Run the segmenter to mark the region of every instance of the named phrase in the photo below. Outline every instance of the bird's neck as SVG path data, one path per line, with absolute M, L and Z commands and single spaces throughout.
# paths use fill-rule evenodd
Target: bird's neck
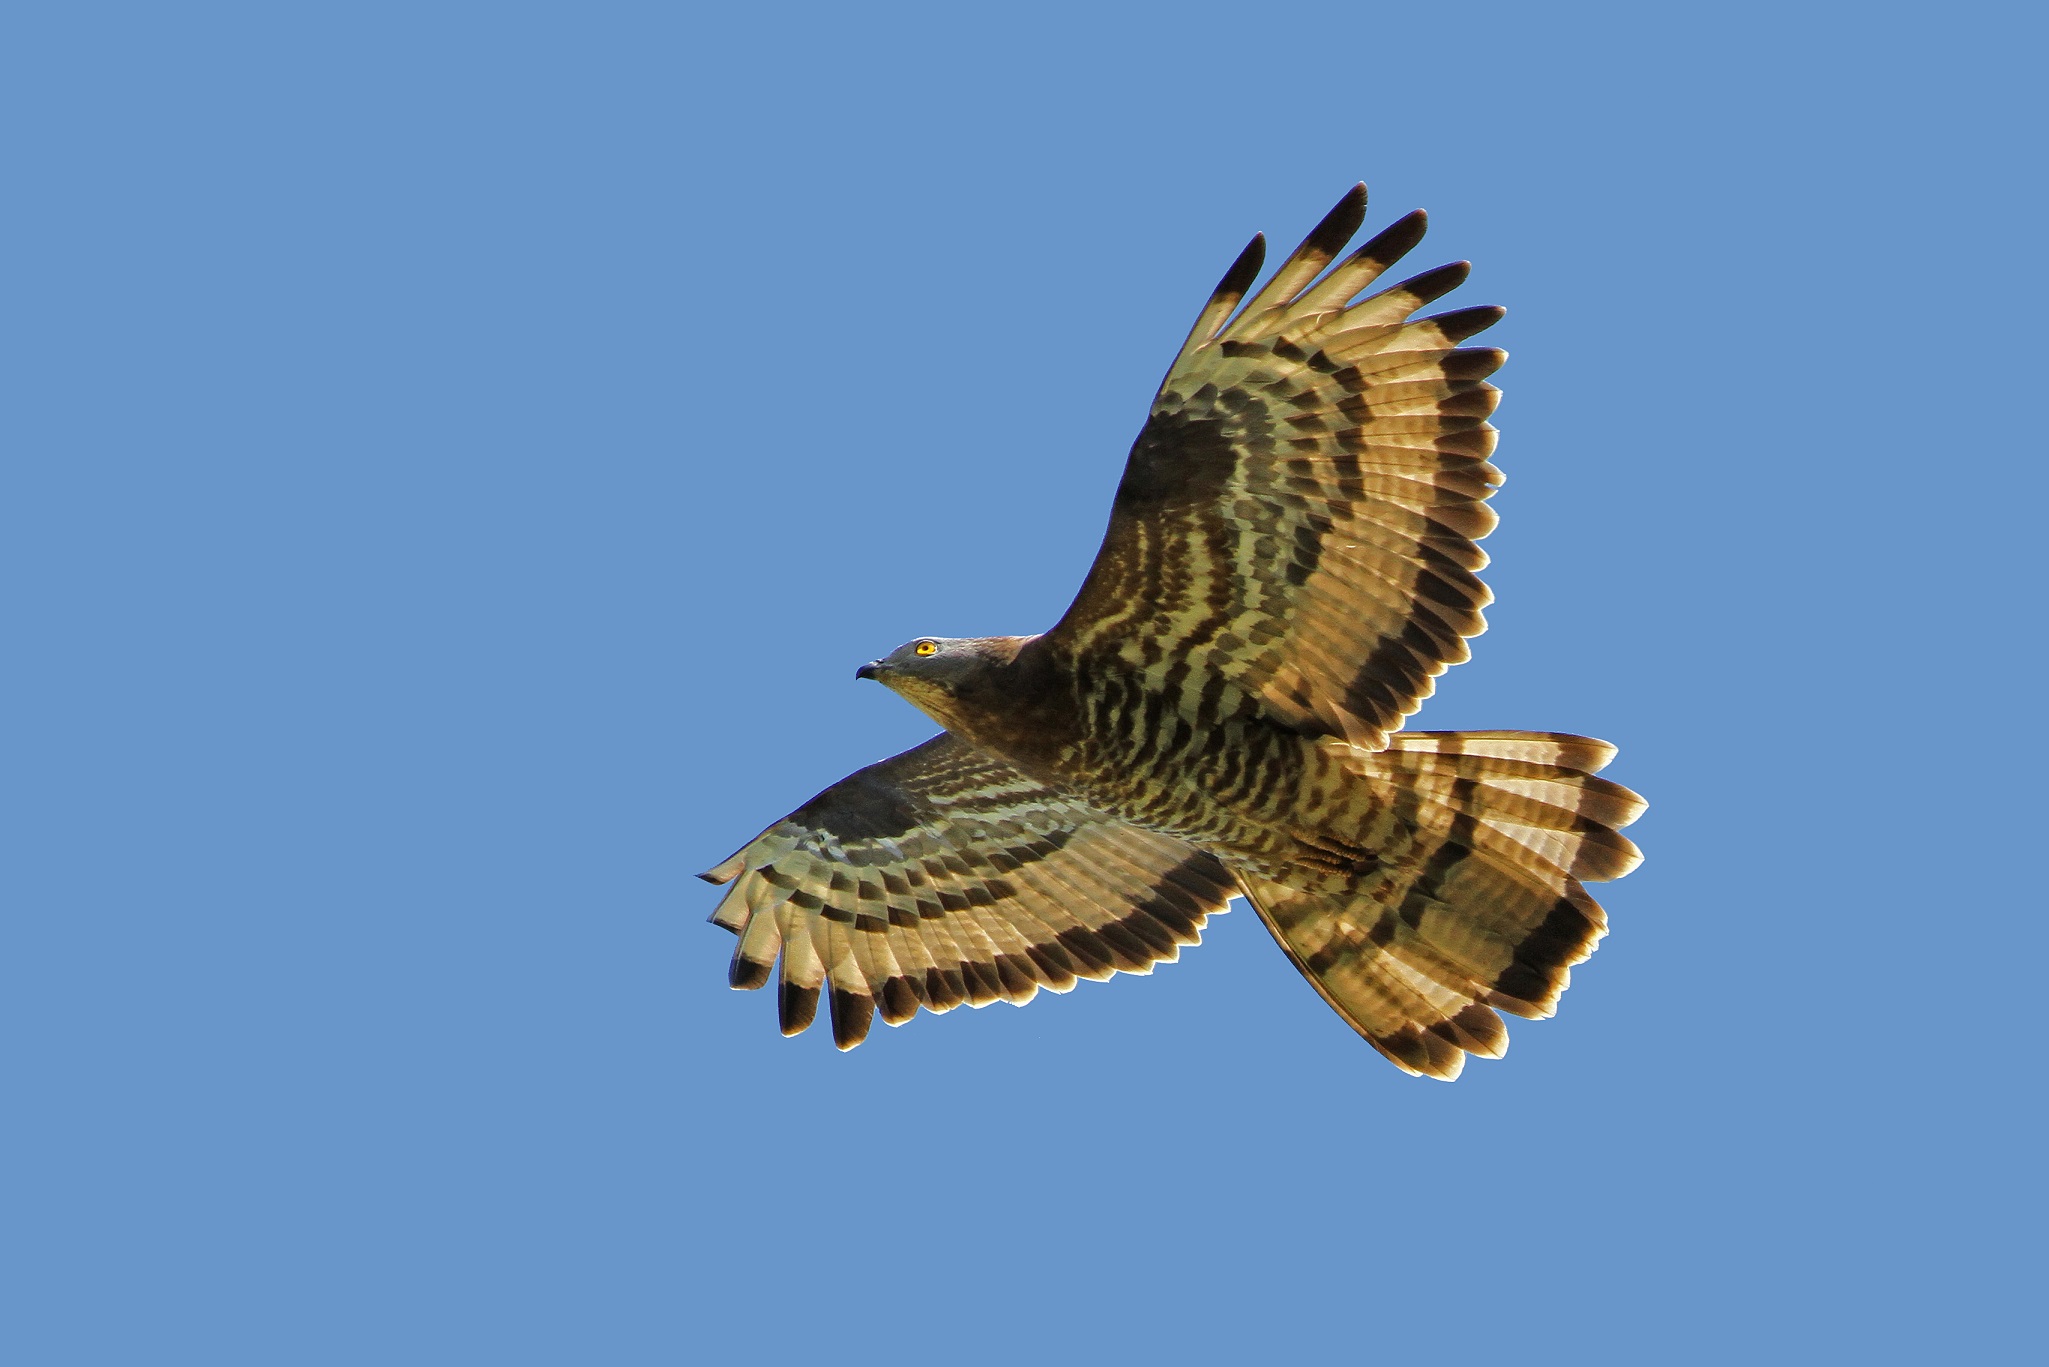
M 1034 774 L 1045 771 L 1078 735 L 1072 691 L 1053 654 L 1041 647 L 1039 637 L 990 638 L 990 665 L 941 698 L 911 699 L 950 732 L 1007 758 Z

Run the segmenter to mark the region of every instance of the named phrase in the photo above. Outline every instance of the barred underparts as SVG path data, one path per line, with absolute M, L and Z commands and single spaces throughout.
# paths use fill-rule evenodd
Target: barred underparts
M 1546 1017 L 1607 926 L 1583 882 L 1619 878 L 1641 860 L 1622 830 L 1645 809 L 1635 793 L 1596 776 L 1614 748 L 1580 736 L 1516 731 L 1437 733 L 1399 730 L 1484 626 L 1483 539 L 1492 528 L 1497 350 L 1459 345 L 1501 317 L 1496 307 L 1411 317 L 1466 278 L 1462 262 L 1358 298 L 1424 235 L 1423 213 L 1408 214 L 1333 266 L 1365 218 L 1365 186 L 1355 187 L 1249 302 L 1265 246 L 1257 236 L 1219 284 L 1169 371 L 1128 460 L 1100 554 L 1066 616 L 1040 636 L 917 640 L 861 669 L 937 719 L 943 734 L 831 786 L 704 876 L 730 887 L 711 919 L 737 934 L 730 984 L 757 989 L 776 976 L 783 1032 L 805 1030 L 825 993 L 838 1046 L 860 1044 L 878 1011 L 894 1026 L 925 1010 L 1011 1001 L 1171 960 L 1234 895 L 1245 897 L 1304 976 L 1346 1022 L 1404 1071 L 1450 1080 L 1469 1054 L 1499 1058 L 1508 1042 L 1499 1013 Z

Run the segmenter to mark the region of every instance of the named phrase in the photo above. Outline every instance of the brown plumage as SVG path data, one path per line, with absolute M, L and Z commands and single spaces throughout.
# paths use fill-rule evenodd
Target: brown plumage
M 1466 278 L 1462 263 L 1356 298 L 1423 236 L 1423 214 L 1407 215 L 1332 267 L 1364 219 L 1365 187 L 1356 186 L 1249 301 L 1264 247 L 1257 236 L 1220 283 L 1170 370 L 1128 460 L 1101 551 L 1068 614 L 1042 636 L 916 641 L 862 669 L 940 721 L 947 733 L 830 787 L 704 876 L 732 886 L 711 919 L 738 934 L 731 985 L 759 988 L 779 963 L 779 1010 L 785 1034 L 808 1027 L 824 992 L 841 1049 L 862 1041 L 878 1008 L 890 1024 L 967 1002 L 1013 1001 L 1172 958 L 1235 893 L 1245 896 L 1306 978 L 1349 1024 L 1406 1072 L 1452 1079 L 1469 1053 L 1498 1058 L 1508 1043 L 1498 1012 L 1546 1017 L 1606 925 L 1581 883 L 1624 875 L 1641 857 L 1620 831 L 1644 809 L 1636 794 L 1593 776 L 1614 753 L 1604 742 L 1541 732 L 1400 732 L 1446 666 L 1465 660 L 1489 599 L 1478 541 L 1491 530 L 1496 350 L 1458 346 L 1501 316 L 1494 307 L 1410 317 Z

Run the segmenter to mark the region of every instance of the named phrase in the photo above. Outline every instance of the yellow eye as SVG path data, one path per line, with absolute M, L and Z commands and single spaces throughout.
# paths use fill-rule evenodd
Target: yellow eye
M 914 653 L 918 656 L 924 657 L 937 653 L 938 647 L 937 643 L 929 640 L 917 642 L 914 648 Z

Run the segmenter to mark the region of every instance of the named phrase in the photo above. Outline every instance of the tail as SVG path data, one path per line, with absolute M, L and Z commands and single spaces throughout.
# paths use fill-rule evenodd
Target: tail
M 1558 733 L 1500 732 L 1396 733 L 1382 751 L 1364 751 L 1330 739 L 1340 763 L 1368 785 L 1380 814 L 1364 870 L 1345 893 L 1305 891 L 1240 875 L 1241 888 L 1275 937 L 1325 1000 L 1380 1052 L 1407 1072 L 1449 1080 L 1459 1075 L 1467 1053 L 1500 1058 L 1508 1036 L 1497 1010 L 1529 1018 L 1549 1017 L 1569 983 L 1571 966 L 1587 958 L 1606 931 L 1606 916 L 1581 881 L 1619 878 L 1642 861 L 1636 846 L 1617 832 L 1643 813 L 1645 801 L 1621 786 L 1593 776 L 1616 752 L 1604 742 Z

